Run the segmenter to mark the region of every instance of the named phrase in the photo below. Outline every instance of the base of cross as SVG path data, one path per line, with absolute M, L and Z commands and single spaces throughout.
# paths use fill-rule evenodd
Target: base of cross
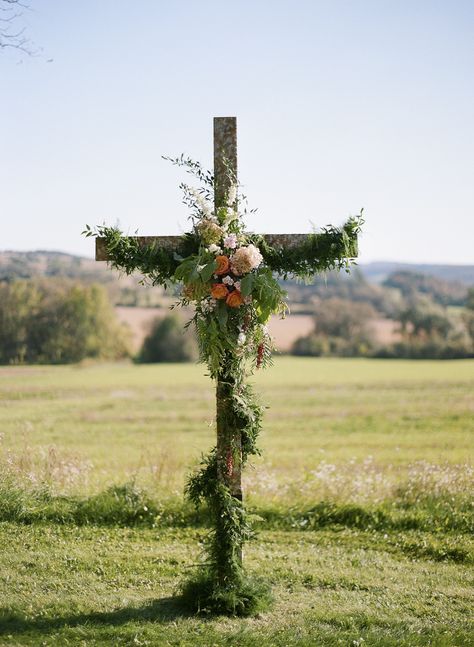
M 201 570 L 183 584 L 180 590 L 180 601 L 183 607 L 194 613 L 237 616 L 244 617 L 254 616 L 270 609 L 274 601 L 270 585 L 264 579 L 244 574 L 229 582 L 219 582 L 212 573 Z

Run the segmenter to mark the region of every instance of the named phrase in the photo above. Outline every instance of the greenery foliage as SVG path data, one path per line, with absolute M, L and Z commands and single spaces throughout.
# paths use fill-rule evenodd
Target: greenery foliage
M 128 355 L 128 337 L 125 330 L 117 322 L 105 291 L 98 285 L 86 286 L 65 280 L 50 279 L 46 282 L 38 281 L 18 280 L 8 283 L 0 283 L 0 364 L 47 363 L 54 364 L 78 362 L 86 358 L 115 359 Z
M 309 279 L 319 272 L 350 267 L 363 217 L 350 218 L 342 228 L 327 227 L 319 234 L 309 234 L 302 243 L 285 249 L 272 247 L 261 237 L 246 231 L 242 217 L 248 210 L 238 211 L 238 203 L 246 205 L 245 196 L 238 196 L 238 188 L 230 171 L 224 185 L 228 188 L 222 200 L 213 205 L 214 177 L 198 163 L 182 156 L 169 161 L 183 167 L 202 184 L 198 190 L 182 182 L 183 201 L 191 210 L 192 230 L 182 237 L 177 249 L 141 244 L 137 238 L 123 237 L 120 230 L 103 225 L 95 228 L 86 227 L 84 235 L 104 237 L 110 265 L 128 274 L 138 269 L 152 284 L 168 285 L 172 283 L 182 285 L 179 305 L 194 305 L 195 313 L 190 322 L 197 332 L 200 358 L 217 384 L 217 415 L 218 445 L 203 461 L 200 470 L 189 478 L 186 488 L 188 499 L 197 505 L 206 502 L 214 521 L 214 527 L 207 540 L 204 570 L 184 588 L 188 599 L 194 599 L 196 609 L 244 615 L 258 610 L 257 597 L 267 598 L 260 584 L 251 582 L 243 571 L 241 553 L 243 544 L 254 536 L 234 478 L 245 465 L 249 456 L 258 453 L 256 441 L 261 427 L 262 410 L 245 379 L 254 369 L 269 364 L 273 345 L 266 325 L 271 314 L 284 315 L 287 309 L 286 294 L 275 276 Z

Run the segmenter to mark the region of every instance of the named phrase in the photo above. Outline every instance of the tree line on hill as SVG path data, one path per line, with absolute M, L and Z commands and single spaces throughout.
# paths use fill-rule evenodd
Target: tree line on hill
M 474 289 L 410 272 L 394 272 L 380 285 L 369 283 L 359 269 L 350 276 L 331 274 L 311 286 L 291 282 L 285 284 L 293 311 L 311 313 L 314 318 L 314 328 L 310 334 L 297 340 L 291 351 L 294 355 L 429 358 L 458 358 L 474 356 Z M 40 363 L 72 363 L 88 358 L 110 360 L 132 356 L 129 331 L 117 321 L 108 289 L 87 279 L 82 281 L 51 273 L 47 277 L 0 280 L 0 364 Z M 190 333 L 183 335 L 182 322 L 172 314 L 154 322 L 135 360 L 143 362 L 170 361 L 194 361 L 197 357 L 196 343 Z M 397 339 L 382 343 L 376 340 L 373 328 L 374 320 L 386 318 L 397 326 Z
M 328 299 L 321 298 L 321 290 L 312 301 L 314 312 L 314 329 L 310 334 L 297 340 L 292 347 L 292 354 L 314 356 L 357 356 L 402 358 L 449 359 L 474 357 L 474 289 L 415 273 L 405 271 L 392 273 L 380 286 L 367 283 L 360 274 L 344 282 L 342 290 L 337 290 L 335 279 L 328 286 Z M 382 343 L 377 341 L 372 327 L 376 318 L 389 318 L 396 326 L 398 340 Z

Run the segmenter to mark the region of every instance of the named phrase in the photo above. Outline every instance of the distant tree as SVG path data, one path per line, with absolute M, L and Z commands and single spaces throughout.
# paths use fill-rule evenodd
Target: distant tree
M 23 363 L 26 359 L 28 353 L 29 335 L 31 328 L 31 320 L 38 311 L 41 299 L 41 295 L 35 284 L 29 281 L 19 280 L 10 283 L 0 283 L 0 364 Z
M 427 297 L 422 298 L 418 294 L 408 302 L 400 311 L 397 318 L 400 324 L 400 330 L 403 340 L 378 350 L 379 357 L 398 357 L 418 359 L 452 359 L 472 356 L 472 345 L 469 340 L 467 327 L 462 325 L 462 318 L 452 318 L 446 310 Z
M 474 351 L 474 287 L 469 289 L 468 294 L 465 311 L 463 313 L 462 318 L 465 328 L 470 340 L 471 346 L 471 351 Z
M 414 299 L 398 313 L 397 319 L 400 324 L 400 331 L 405 338 L 412 339 L 426 339 L 431 340 L 439 338 L 446 338 L 453 327 L 453 325 L 445 310 L 439 306 L 426 299 Z
M 355 302 L 337 298 L 331 298 L 321 303 L 315 315 L 315 332 L 324 335 L 336 337 L 340 337 L 344 339 L 357 338 L 368 340 L 370 337 L 370 329 L 368 325 L 369 321 L 375 318 L 377 314 L 375 310 L 368 304 Z
M 329 272 L 323 277 L 318 278 L 315 282 L 307 285 L 293 280 L 285 281 L 284 287 L 288 291 L 291 302 L 305 304 L 304 312 L 312 313 L 315 308 L 319 309 L 321 303 L 333 298 L 337 298 L 358 303 L 366 303 L 390 318 L 397 310 L 401 298 L 393 291 L 385 289 L 381 286 L 368 282 L 360 268 L 356 268 L 349 274 L 334 272 Z M 298 312 L 304 311 L 300 305 Z
M 366 303 L 359 303 L 337 298 L 332 298 L 321 302 L 316 314 L 314 331 L 308 336 L 297 339 L 292 348 L 292 353 L 298 355 L 312 355 L 316 356 L 327 355 L 351 356 L 368 354 L 373 349 L 373 334 L 369 322 L 374 319 L 377 314 L 373 307 Z
M 400 291 L 404 298 L 411 300 L 420 295 L 425 295 L 430 297 L 436 303 L 443 305 L 464 305 L 466 301 L 466 287 L 461 283 L 453 281 L 446 281 L 439 278 L 418 272 L 406 271 L 396 271 L 389 275 L 382 285 L 385 287 L 394 288 Z
M 0 363 L 73 363 L 86 358 L 115 359 L 129 355 L 127 331 L 117 322 L 113 309 L 103 288 L 96 285 L 87 286 L 64 280 L 49 279 L 40 282 L 21 280 L 0 284 Z
M 474 287 L 470 287 L 468 291 L 466 302 L 466 309 L 474 311 Z
M 169 315 L 162 318 L 157 318 L 153 321 L 150 332 L 145 339 L 137 360 L 144 363 L 173 362 L 185 362 L 194 361 L 198 358 L 197 344 L 191 331 L 183 331 L 181 320 L 175 315 Z

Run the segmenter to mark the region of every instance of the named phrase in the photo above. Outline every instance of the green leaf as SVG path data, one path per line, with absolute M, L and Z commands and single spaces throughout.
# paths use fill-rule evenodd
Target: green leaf
M 254 280 L 255 275 L 250 273 L 243 278 L 241 282 L 241 286 L 240 290 L 242 295 L 245 297 L 250 295 L 252 291 Z
M 218 319 L 221 329 L 225 329 L 227 324 L 228 316 L 228 310 L 224 300 L 219 300 L 218 302 L 217 311 Z
M 209 281 L 214 272 L 217 267 L 217 263 L 215 259 L 209 263 L 200 271 L 200 275 L 203 282 L 206 283 Z

